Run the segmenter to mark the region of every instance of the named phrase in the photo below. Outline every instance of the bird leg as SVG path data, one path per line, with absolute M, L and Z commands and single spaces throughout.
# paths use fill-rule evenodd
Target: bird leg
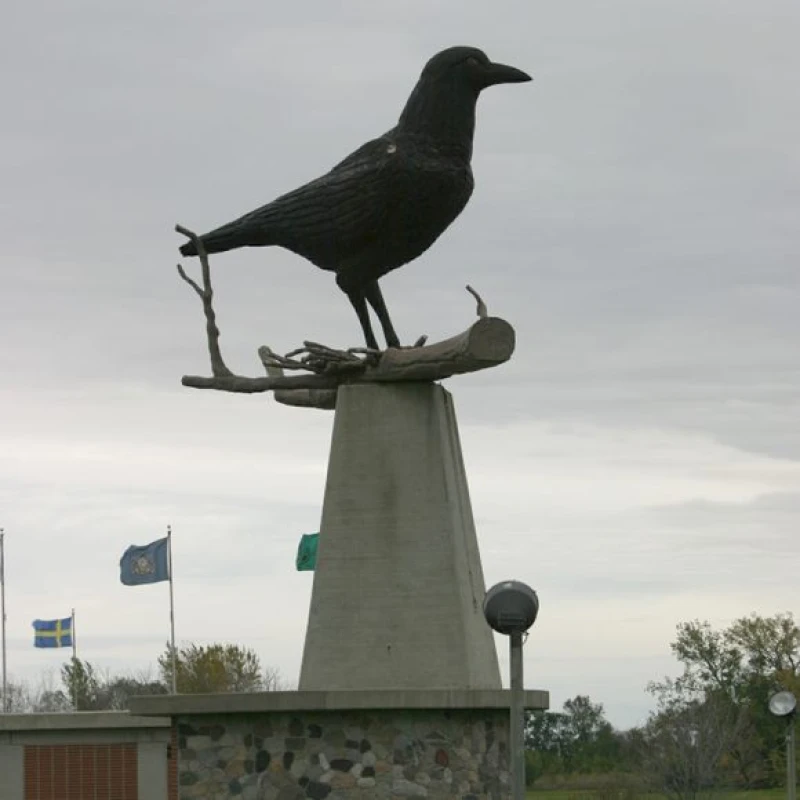
M 386 342 L 388 347 L 400 348 L 400 343 L 399 338 L 394 329 L 391 321 L 377 280 L 366 285 L 364 289 L 364 294 L 367 300 L 375 312 L 381 324 Z
M 362 328 L 368 348 L 378 350 L 380 349 L 374 334 L 369 316 L 368 308 L 363 288 L 348 288 L 346 293 L 352 304 L 355 310 Z

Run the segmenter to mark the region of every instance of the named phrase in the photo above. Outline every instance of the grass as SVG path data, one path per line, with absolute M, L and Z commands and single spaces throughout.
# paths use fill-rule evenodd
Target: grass
M 608 798 L 609 793 L 598 788 L 594 790 L 584 789 L 557 789 L 529 790 L 526 795 L 527 800 L 599 800 Z M 713 795 L 714 800 L 783 800 L 786 795 L 786 790 L 780 787 L 775 789 L 728 791 L 721 791 Z M 641 794 L 641 797 L 653 800 L 660 800 L 662 796 L 654 793 Z

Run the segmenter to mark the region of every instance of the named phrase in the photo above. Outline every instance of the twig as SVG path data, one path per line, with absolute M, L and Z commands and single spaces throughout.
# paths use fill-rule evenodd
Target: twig
M 225 364 L 220 351 L 219 342 L 220 331 L 216 324 L 215 313 L 213 307 L 213 293 L 210 276 L 210 266 L 205 248 L 201 240 L 195 233 L 180 225 L 176 225 L 174 230 L 190 239 L 196 247 L 201 266 L 203 285 L 202 289 L 195 281 L 189 278 L 179 263 L 177 267 L 180 277 L 190 285 L 201 298 L 206 319 L 206 326 L 208 346 L 213 377 L 229 377 L 234 375 Z
M 280 404 L 298 407 L 311 407 L 321 409 L 334 409 L 336 405 L 337 393 L 337 388 L 301 388 L 283 389 L 277 388 L 273 390 L 273 398 Z M 268 346 L 261 346 L 258 352 L 267 372 L 268 377 L 277 378 L 284 377 L 283 369 L 271 359 L 276 355 Z
M 276 353 L 268 347 L 259 348 L 259 356 L 265 367 L 274 367 L 291 370 L 306 370 L 316 374 L 337 375 L 352 374 L 361 372 L 369 366 L 377 363 L 377 358 L 371 350 L 364 358 L 360 358 L 353 352 L 336 349 L 316 342 L 305 341 L 303 346 L 292 351 L 283 356 Z
M 319 343 L 311 341 L 304 341 L 304 346 L 302 350 L 327 357 L 332 360 L 349 361 L 353 361 L 358 360 L 350 349 L 346 351 L 329 347 Z
M 274 366 L 281 369 L 296 370 L 303 370 L 317 372 L 322 370 L 313 369 L 313 365 L 310 365 L 303 360 L 296 360 L 288 356 L 282 356 L 271 351 L 264 353 L 263 348 L 259 348 L 259 355 L 264 366 Z
M 475 290 L 468 284 L 465 289 L 477 300 L 477 307 L 476 312 L 478 317 L 482 319 L 488 317 L 488 310 L 486 305 L 481 297 L 476 290 Z

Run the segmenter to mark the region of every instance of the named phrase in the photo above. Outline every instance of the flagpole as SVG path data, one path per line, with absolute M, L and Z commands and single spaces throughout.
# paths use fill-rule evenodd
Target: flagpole
M 0 527 L 0 608 L 2 651 L 2 710 L 4 712 L 10 712 L 10 705 L 8 700 L 7 685 L 7 668 L 6 645 L 6 623 L 5 600 L 5 577 L 4 548 L 4 529 Z
M 167 530 L 169 569 L 169 585 L 170 607 L 171 641 L 172 681 L 172 693 L 177 695 L 177 661 L 175 639 L 174 597 L 173 584 L 173 567 L 172 544 L 172 537 L 171 526 L 167 525 Z
M 75 711 L 78 711 L 78 687 L 76 678 L 77 672 L 77 645 L 75 619 L 75 611 L 74 607 L 71 611 L 71 630 L 72 652 L 73 696 L 73 700 Z

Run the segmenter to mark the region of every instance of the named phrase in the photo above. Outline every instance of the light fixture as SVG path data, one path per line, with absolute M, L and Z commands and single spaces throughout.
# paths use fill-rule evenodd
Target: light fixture
M 527 585 L 519 581 L 509 580 L 497 584 L 486 593 L 483 606 L 484 614 L 489 625 L 497 632 L 506 635 L 520 634 L 528 630 L 534 623 L 538 614 L 539 606 L 538 598 L 534 590 Z
M 775 693 L 769 698 L 768 705 L 769 710 L 774 716 L 785 719 L 786 725 L 786 761 L 787 767 L 786 794 L 787 800 L 796 800 L 796 774 L 795 751 L 795 721 L 794 717 L 798 701 L 792 692 L 784 690 Z
M 486 593 L 483 605 L 484 616 L 492 629 L 510 638 L 510 734 L 513 800 L 524 800 L 525 792 L 524 734 L 524 691 L 522 650 L 523 635 L 535 622 L 539 609 L 539 602 L 535 591 L 528 585 L 519 581 L 509 580 L 497 584 Z
M 797 701 L 794 695 L 788 691 L 780 691 L 769 697 L 768 706 L 770 711 L 774 716 L 783 717 L 792 714 L 796 709 Z

